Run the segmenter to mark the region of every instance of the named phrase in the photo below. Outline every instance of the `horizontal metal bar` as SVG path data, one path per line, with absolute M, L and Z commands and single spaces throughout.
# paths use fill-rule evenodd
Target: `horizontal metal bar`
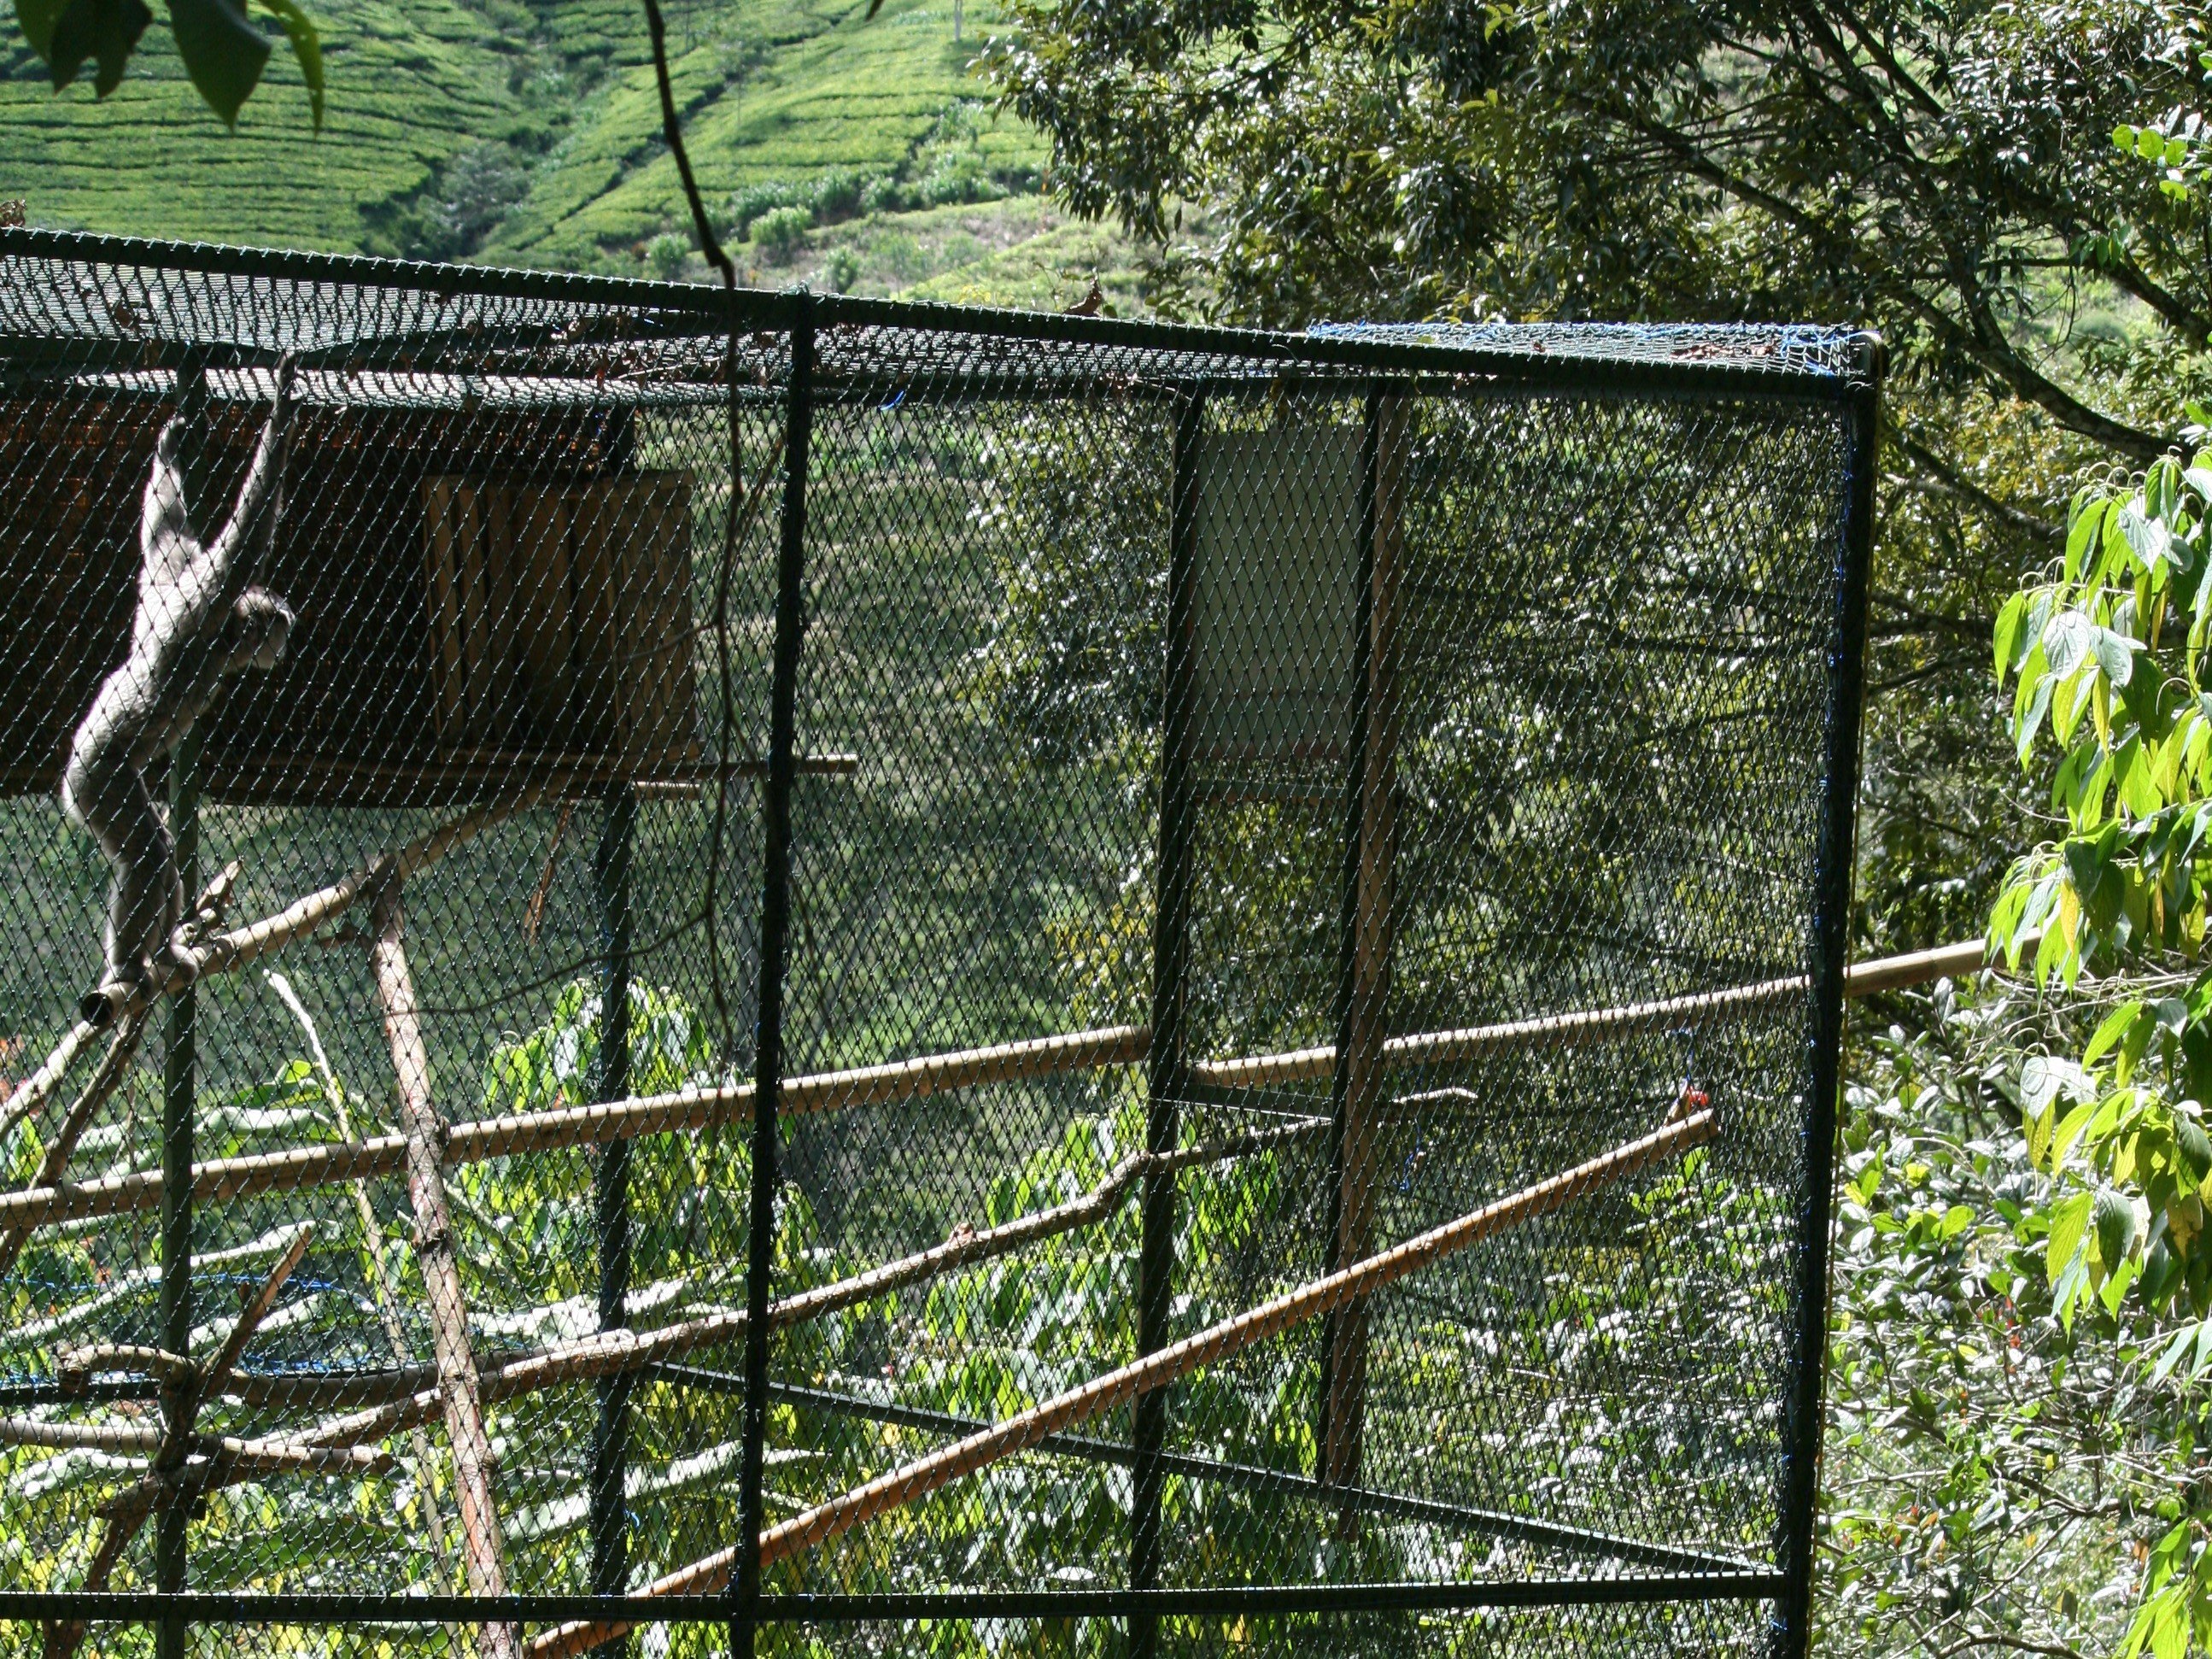
M 1384 372 L 1468 374 L 1554 388 L 1692 386 L 1755 398 L 1844 399 L 1857 380 L 1819 370 L 1736 367 L 1705 361 L 1639 362 L 1420 343 L 1400 343 L 1237 329 L 871 299 L 537 272 L 16 228 L 0 230 L 0 257 L 40 258 L 289 281 L 689 312 L 757 329 L 788 329 L 806 302 L 825 331 L 841 325 L 1237 358 L 1291 368 L 1304 363 Z M 825 368 L 837 368 L 835 339 L 824 339 Z
M 1168 1473 L 1337 1507 L 1405 1518 L 1690 1574 L 1740 1575 L 1767 1571 L 1755 1563 L 1502 1512 L 1364 1487 L 1327 1486 L 1306 1475 L 1176 1453 L 1162 1453 L 1158 1461 Z M 910 1406 L 883 1405 L 825 1389 L 772 1382 L 768 1391 L 773 1400 L 958 1437 L 992 1427 L 988 1421 Z M 1135 1449 L 1127 1444 L 1062 1431 L 1039 1443 L 1036 1450 L 1123 1467 L 1134 1464 Z M 739 1392 L 741 1377 L 696 1367 L 665 1364 L 653 1368 L 652 1376 L 714 1392 Z
M 1557 1578 L 1446 1583 L 1311 1583 L 1150 1590 L 975 1591 L 840 1595 L 771 1595 L 760 1598 L 760 1620 L 783 1624 L 983 1618 L 1109 1618 L 1148 1612 L 1169 1616 L 1221 1617 L 1771 1600 L 1785 1589 L 1784 1574 L 1764 1571 L 1751 1574 L 1660 1575 L 1576 1579 Z M 581 1620 L 673 1624 L 726 1623 L 729 1616 L 726 1595 L 655 1597 L 521 1594 L 492 1597 L 303 1592 L 59 1592 L 0 1590 L 0 1621 L 70 1620 L 144 1623 L 167 1618 L 237 1625 L 557 1623 Z

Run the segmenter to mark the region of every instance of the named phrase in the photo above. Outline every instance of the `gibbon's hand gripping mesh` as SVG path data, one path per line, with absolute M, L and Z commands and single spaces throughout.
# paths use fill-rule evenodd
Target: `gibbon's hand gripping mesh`
M 1869 339 L 1814 329 L 1344 329 L 1265 335 L 3 233 L 0 253 L 0 1651 L 966 1654 L 1792 1652 L 1803 1638 L 1878 352 Z M 149 514 L 212 548 L 234 501 L 252 555 L 196 589 L 141 536 Z M 95 838 L 57 799 L 73 750 L 134 811 L 131 834 Z M 184 665 L 133 680 L 121 738 L 91 712 L 138 642 Z M 102 928 L 118 879 L 134 920 L 111 963 Z

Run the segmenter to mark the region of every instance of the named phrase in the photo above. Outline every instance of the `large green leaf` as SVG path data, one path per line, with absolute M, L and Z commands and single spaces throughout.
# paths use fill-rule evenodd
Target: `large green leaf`
M 238 110 L 258 85 L 271 49 L 269 40 L 232 0 L 170 0 L 171 23 L 187 74 L 205 100 L 226 123 L 234 125 Z
M 95 61 L 95 94 L 104 97 L 120 82 L 131 54 L 152 17 L 143 0 L 73 0 L 51 11 L 42 54 L 46 59 L 53 85 L 58 90 L 72 83 L 88 57 Z M 28 9 L 47 3 L 50 0 L 19 0 L 19 17 L 25 18 L 26 33 L 31 34 Z
M 325 105 L 325 78 L 319 33 L 311 18 L 295 0 L 263 0 L 263 3 L 282 22 L 301 70 L 310 100 L 313 130 L 319 133 L 323 125 Z

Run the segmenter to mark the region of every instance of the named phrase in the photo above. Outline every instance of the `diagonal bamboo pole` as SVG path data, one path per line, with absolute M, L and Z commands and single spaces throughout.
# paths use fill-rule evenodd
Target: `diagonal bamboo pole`
M 120 1085 L 135 1057 L 148 1022 L 146 1012 L 127 1013 L 117 1027 L 106 1058 L 64 1117 L 48 1146 L 33 1187 L 52 1188 L 61 1182 L 77 1144 L 100 1107 Z M 35 1229 L 20 1224 L 0 1231 L 0 1279 L 11 1270 Z
M 1714 1115 L 1708 1109 L 1667 1125 L 1650 1134 L 1194 1334 L 769 1528 L 759 1539 L 763 1568 L 852 1530 L 866 1522 L 936 1492 L 953 1481 L 1033 1448 L 1044 1439 L 1288 1329 L 1374 1294 L 1419 1270 L 1514 1226 L 1556 1212 L 1576 1200 L 1713 1138 Z M 647 1597 L 714 1594 L 726 1587 L 739 1553 L 734 1546 L 667 1575 L 639 1593 Z M 623 1622 L 578 1622 L 547 1632 L 531 1645 L 528 1659 L 571 1659 L 635 1626 Z

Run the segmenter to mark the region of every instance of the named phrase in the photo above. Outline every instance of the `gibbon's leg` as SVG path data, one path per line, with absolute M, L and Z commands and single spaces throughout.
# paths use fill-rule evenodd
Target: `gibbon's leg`
M 94 836 L 113 871 L 105 940 L 105 971 L 100 986 L 80 1002 L 80 1018 L 104 1025 L 124 1000 L 150 985 L 153 963 L 161 957 L 183 910 L 183 898 L 168 829 L 139 771 L 125 751 L 80 750 L 73 753 L 64 782 L 63 800 L 69 815 Z

